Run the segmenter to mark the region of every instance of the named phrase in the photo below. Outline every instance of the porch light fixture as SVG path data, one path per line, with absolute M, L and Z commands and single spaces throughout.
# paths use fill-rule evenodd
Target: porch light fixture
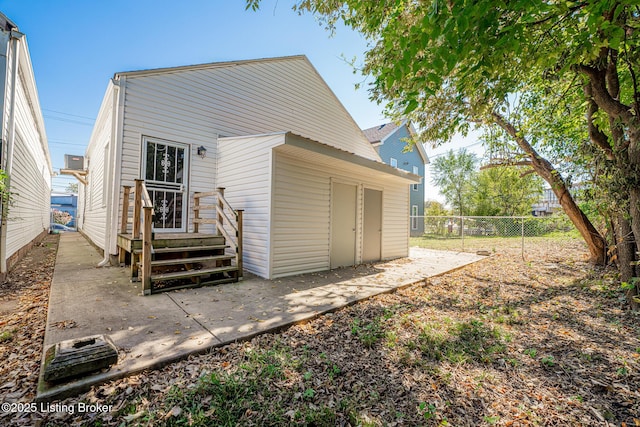
M 206 151 L 207 151 L 205 147 L 203 146 L 201 146 L 197 148 L 197 153 L 200 157 L 204 159 L 206 156 Z

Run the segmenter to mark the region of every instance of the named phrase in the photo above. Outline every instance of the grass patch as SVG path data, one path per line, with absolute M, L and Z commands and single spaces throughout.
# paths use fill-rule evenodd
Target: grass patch
M 473 252 L 479 250 L 487 250 L 495 252 L 505 248 L 517 248 L 522 246 L 522 237 L 519 231 L 512 236 L 473 236 L 465 235 L 463 240 L 458 234 L 442 235 L 435 235 L 433 234 L 410 238 L 410 246 L 419 247 L 437 250 L 446 250 L 459 251 L 464 243 L 464 251 Z M 566 232 L 553 232 L 542 235 L 536 236 L 527 235 L 525 228 L 525 245 L 540 243 L 542 242 L 547 243 L 560 244 L 569 240 L 573 240 L 580 239 L 579 234 L 574 230 Z
M 372 322 L 366 323 L 356 317 L 351 324 L 351 333 L 358 338 L 363 345 L 370 348 L 377 343 L 380 339 L 384 337 L 384 333 L 382 329 L 381 322 L 379 318 L 374 319 Z
M 491 363 L 498 355 L 502 355 L 506 350 L 506 338 L 499 329 L 490 326 L 478 320 L 473 319 L 465 322 L 452 322 L 448 324 L 426 323 L 419 325 L 420 331 L 415 338 L 405 341 L 404 345 L 410 350 L 418 349 L 424 358 L 434 361 L 447 361 L 453 363 L 466 363 L 470 362 Z
M 7 342 L 12 340 L 14 335 L 17 330 L 15 329 L 11 330 L 6 330 L 1 332 L 0 335 L 0 343 L 2 343 Z
M 270 385 L 275 381 L 285 380 L 285 370 L 300 371 L 303 362 L 290 354 L 289 349 L 279 343 L 268 349 L 256 349 L 248 348 L 244 350 L 244 360 L 237 369 L 229 371 L 217 371 L 202 377 L 190 388 L 174 386 L 168 391 L 164 401 L 163 410 L 167 413 L 177 406 L 181 412 L 162 421 L 167 425 L 211 426 L 231 426 L 251 424 L 257 415 L 268 413 L 271 425 L 288 425 L 294 419 L 302 423 L 321 423 L 336 415 L 328 408 L 298 409 L 292 412 L 285 409 L 287 404 L 295 401 L 294 389 L 286 389 L 274 390 Z M 312 400 L 314 393 L 309 389 L 303 394 L 304 400 Z M 160 412 L 156 415 L 162 419 L 164 413 Z

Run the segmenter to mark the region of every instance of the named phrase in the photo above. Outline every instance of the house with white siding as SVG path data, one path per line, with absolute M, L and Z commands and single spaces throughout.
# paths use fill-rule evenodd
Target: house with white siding
M 79 189 L 78 227 L 93 243 L 105 252 L 105 260 L 118 254 L 122 235 L 130 231 L 122 211 L 132 209 L 123 198 L 123 187 L 135 187 L 136 180 L 144 182 L 155 211 L 154 238 L 179 233 L 216 233 L 216 212 L 205 214 L 197 197 L 223 187 L 225 201 L 235 209 L 243 210 L 243 268 L 266 279 L 407 256 L 409 241 L 409 185 L 420 181 L 419 177 L 384 164 L 355 122 L 305 56 L 291 56 L 118 73 L 109 82 L 85 156 L 87 184 Z
M 31 247 L 48 233 L 50 222 L 50 199 L 52 170 L 44 124 L 28 47 L 25 35 L 19 32 L 17 26 L 0 12 L 0 93 L 5 94 L 0 100 L 1 147 L 0 152 L 0 167 L 6 174 L 5 184 L 11 195 L 10 202 L 4 204 L 0 226 L 0 276 L 5 275 L 12 265 Z

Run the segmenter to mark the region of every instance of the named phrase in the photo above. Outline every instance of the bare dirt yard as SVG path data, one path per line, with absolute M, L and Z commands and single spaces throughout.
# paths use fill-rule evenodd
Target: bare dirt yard
M 622 292 L 610 271 L 594 270 L 585 261 L 586 252 L 579 242 L 567 239 L 558 250 L 527 248 L 527 260 L 523 262 L 520 250 L 496 250 L 494 255 L 477 263 L 390 294 L 379 296 L 274 334 L 261 335 L 249 341 L 232 344 L 163 368 L 99 386 L 80 396 L 51 404 L 46 412 L 0 415 L 0 425 L 111 426 L 203 425 L 437 426 L 614 425 L 640 426 L 640 316 L 625 309 Z M 20 301 L 13 311 L 0 315 L 1 356 L 0 402 L 33 402 L 46 310 L 46 291 L 51 275 L 51 254 L 40 247 L 42 253 L 21 264 L 0 295 Z M 79 411 L 80 404 L 93 404 L 92 410 Z

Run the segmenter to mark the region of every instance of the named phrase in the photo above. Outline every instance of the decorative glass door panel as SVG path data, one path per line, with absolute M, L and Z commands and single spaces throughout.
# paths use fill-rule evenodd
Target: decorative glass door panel
M 176 143 L 144 138 L 144 169 L 143 174 L 148 191 L 154 206 L 155 216 L 154 229 L 169 232 L 180 232 L 186 230 L 186 210 L 187 206 L 185 202 L 187 194 L 188 160 L 188 146 Z

